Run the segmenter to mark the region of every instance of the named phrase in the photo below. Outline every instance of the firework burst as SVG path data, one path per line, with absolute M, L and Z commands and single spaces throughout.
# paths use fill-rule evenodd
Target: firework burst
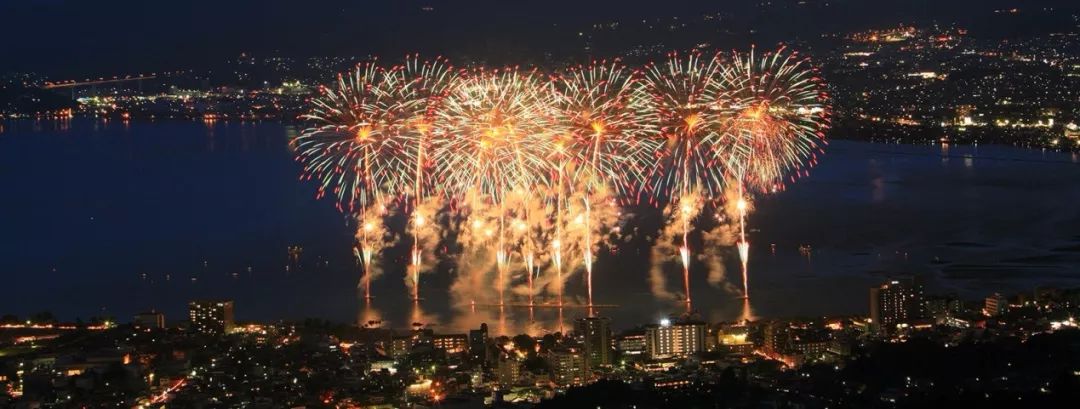
M 727 140 L 723 125 L 733 115 L 720 102 L 725 100 L 727 89 L 719 85 L 725 68 L 718 55 L 706 55 L 694 52 L 684 56 L 672 52 L 663 63 L 648 65 L 645 70 L 645 79 L 637 91 L 643 94 L 637 107 L 643 119 L 655 125 L 656 135 L 662 140 L 660 148 L 654 152 L 655 160 L 646 186 L 652 194 L 674 200 L 685 195 L 700 192 L 707 197 L 716 197 L 723 188 L 723 167 L 716 154 Z
M 558 131 L 552 96 L 541 76 L 534 72 L 508 68 L 489 71 L 479 70 L 466 78 L 448 94 L 435 120 L 440 136 L 435 147 L 436 168 L 442 179 L 442 186 L 448 194 L 463 195 L 471 189 L 497 203 L 511 190 L 545 185 L 547 167 L 546 156 Z
M 399 69 L 386 70 L 372 62 L 358 65 L 354 72 L 338 76 L 336 87 L 322 87 L 320 96 L 312 100 L 313 110 L 301 118 L 313 123 L 312 127 L 306 129 L 294 140 L 298 159 L 304 166 L 303 177 L 317 179 L 320 184 L 318 196 L 333 194 L 342 210 L 351 212 L 379 201 L 386 195 L 393 195 L 410 185 L 409 173 L 399 172 L 409 159 L 403 132 L 410 118 L 408 105 L 401 97 Z
M 636 92 L 639 83 L 634 76 L 634 72 L 617 62 L 598 62 L 590 65 L 571 68 L 556 81 L 559 98 L 560 118 L 566 131 L 566 138 L 560 142 L 560 149 L 564 149 L 574 168 L 569 170 L 577 183 L 594 190 L 610 186 L 628 196 L 634 194 L 641 183 L 641 177 L 652 162 L 652 155 L 658 147 L 657 139 L 650 136 L 655 133 L 654 123 L 638 109 L 643 105 L 642 94 Z
M 787 179 L 804 175 L 807 168 L 816 164 L 817 156 L 825 144 L 824 131 L 828 125 L 829 106 L 822 82 L 807 60 L 782 48 L 774 52 L 757 55 L 753 49 L 748 53 L 735 53 L 720 83 L 725 88 L 723 104 L 736 113 L 727 124 L 731 140 L 718 156 L 729 173 L 742 186 L 749 190 L 765 193 L 779 190 Z

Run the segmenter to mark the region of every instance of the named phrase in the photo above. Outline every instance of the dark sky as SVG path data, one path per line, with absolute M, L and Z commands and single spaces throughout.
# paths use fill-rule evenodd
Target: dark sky
M 0 0 L 0 37 L 4 43 L 0 71 L 31 70 L 58 75 L 122 74 L 146 70 L 197 68 L 244 52 L 286 56 L 396 54 L 413 51 L 499 58 L 503 54 L 509 57 L 578 46 L 570 35 L 594 22 L 677 16 L 695 17 L 704 12 L 724 12 L 729 18 L 725 23 L 739 30 L 753 28 L 757 32 L 779 31 L 788 36 L 797 30 L 812 35 L 827 29 L 863 28 L 919 21 L 957 21 L 976 24 L 996 7 L 1016 7 L 1034 11 L 1046 6 L 1067 7 L 1072 0 L 898 0 L 890 1 L 834 0 L 826 13 L 763 12 L 757 1 L 613 0 L 310 0 L 302 1 L 270 0 Z M 775 4 L 793 4 L 797 0 L 771 0 Z M 806 0 L 811 3 L 821 3 L 827 0 Z

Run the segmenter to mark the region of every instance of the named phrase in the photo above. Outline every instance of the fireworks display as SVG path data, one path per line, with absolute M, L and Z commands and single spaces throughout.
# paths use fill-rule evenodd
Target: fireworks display
M 614 203 L 618 196 L 626 197 L 634 195 L 657 143 L 650 135 L 654 126 L 637 110 L 641 104 L 635 91 L 637 84 L 632 71 L 617 62 L 603 62 L 572 68 L 556 79 L 555 86 L 558 93 L 559 112 L 565 135 L 556 146 L 556 204 L 557 240 L 561 242 L 577 243 L 577 255 L 585 274 L 587 307 L 593 305 L 592 273 L 595 255 L 600 243 L 610 232 L 618 220 L 618 208 Z M 573 218 L 566 217 L 568 212 Z
M 393 213 L 404 214 L 411 247 L 405 280 L 415 301 L 420 299 L 420 275 L 438 258 L 455 260 L 457 278 L 451 290 L 460 302 L 504 306 L 525 301 L 532 307 L 546 293 L 544 304 L 562 306 L 567 277 L 580 272 L 585 282 L 583 306 L 594 307 L 593 268 L 598 250 L 620 233 L 624 204 L 645 203 L 663 208 L 666 222 L 653 248 L 653 289 L 658 296 L 673 296 L 662 283 L 664 264 L 675 261 L 682 267 L 684 301 L 690 309 L 690 275 L 695 260 L 703 260 L 708 270 L 722 269 L 717 250 L 692 252 L 690 239 L 703 212 L 717 211 L 717 226 L 700 233 L 707 244 L 734 248 L 742 263 L 742 295 L 749 296 L 747 265 L 749 249 L 745 226 L 752 196 L 781 190 L 786 182 L 806 175 L 824 146 L 829 110 L 823 84 L 808 61 L 783 48 L 771 53 L 672 53 L 664 60 L 635 70 L 615 61 L 599 61 L 554 73 L 516 68 L 455 70 L 443 59 L 426 61 L 411 55 L 402 64 L 383 68 L 374 62 L 359 65 L 354 72 L 340 75 L 335 85 L 323 88 L 305 119 L 310 123 L 293 144 L 304 170 L 302 178 L 318 180 L 318 196 L 334 196 L 341 210 L 357 218 L 355 255 L 365 274 L 361 284 L 370 298 L 370 280 L 377 275 L 379 254 L 392 238 L 384 218 Z M 448 239 L 456 241 L 461 254 L 434 254 Z M 723 271 L 710 271 L 710 283 L 722 281 Z
M 827 100 L 821 81 L 805 59 L 798 58 L 798 54 L 782 49 L 758 57 L 753 50 L 746 55 L 734 54 L 722 84 L 726 84 L 729 109 L 735 114 L 725 125 L 727 134 L 734 138 L 719 155 L 725 159 L 725 166 L 738 192 L 735 208 L 739 222 L 738 252 L 741 262 L 744 296 L 749 296 L 748 258 L 750 245 L 746 238 L 745 220 L 750 207 L 748 194 L 773 192 L 782 188 L 786 177 L 792 180 L 807 174 L 807 168 L 817 164 L 817 154 L 825 145 L 824 132 L 829 122 Z
M 646 187 L 654 200 L 667 199 L 670 207 L 665 213 L 669 222 L 660 239 L 664 244 L 671 243 L 674 235 L 679 237 L 677 252 L 683 273 L 684 301 L 689 311 L 691 305 L 690 276 L 691 251 L 688 237 L 705 201 L 712 199 L 722 190 L 725 170 L 720 164 L 721 158 L 718 154 L 724 144 L 730 140 L 721 127 L 729 118 L 724 102 L 723 71 L 725 67 L 717 56 L 708 56 L 693 52 L 685 56 L 672 52 L 663 63 L 647 65 L 641 100 L 644 116 L 657 125 L 662 144 L 656 153 L 657 159 L 648 173 Z M 661 247 L 654 248 L 654 259 L 663 257 Z M 654 267 L 654 276 L 659 277 L 661 265 Z
M 398 171 L 409 162 L 409 158 L 403 130 L 408 119 L 409 100 L 402 97 L 398 69 L 386 70 L 373 63 L 359 64 L 353 73 L 339 75 L 336 86 L 322 89 L 322 97 L 314 100 L 312 111 L 304 117 L 314 124 L 296 142 L 297 157 L 304 166 L 304 178 L 317 178 L 320 184 L 318 197 L 330 193 L 337 199 L 339 209 L 356 214 L 358 220 L 357 243 L 354 251 L 365 272 L 363 283 L 366 298 L 370 298 L 370 281 L 377 271 L 373 263 L 382 244 L 385 233 L 382 221 L 388 199 L 402 193 L 402 189 L 410 184 L 408 177 L 411 173 L 402 174 Z
M 531 240 L 527 237 L 531 227 L 530 197 L 527 193 L 546 185 L 548 166 L 546 157 L 559 133 L 552 97 L 541 76 L 534 72 L 523 72 L 513 68 L 497 70 L 478 70 L 466 79 L 447 97 L 444 108 L 438 114 L 437 131 L 440 135 L 435 154 L 445 192 L 449 195 L 468 199 L 463 202 L 469 212 L 466 218 L 465 241 L 480 242 L 493 249 L 496 273 L 495 286 L 498 291 L 498 305 L 504 305 L 512 260 L 516 249 L 529 270 L 533 268 L 532 255 L 528 253 Z

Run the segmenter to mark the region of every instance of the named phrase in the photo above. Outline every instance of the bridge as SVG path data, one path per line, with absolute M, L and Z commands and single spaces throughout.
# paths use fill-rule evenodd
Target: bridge
M 44 89 L 50 89 L 73 88 L 85 86 L 93 86 L 105 84 L 122 83 L 126 82 L 139 81 L 158 78 L 154 73 L 149 75 L 131 76 L 107 78 L 90 79 L 79 81 L 47 82 L 41 87 Z
M 158 78 L 158 74 L 149 74 L 147 75 L 130 76 L 106 78 L 90 79 L 78 81 L 74 80 L 59 82 L 45 82 L 41 88 L 47 90 L 61 90 L 66 89 L 70 90 L 71 98 L 75 99 L 76 95 L 75 93 L 76 89 L 84 87 L 89 87 L 93 96 L 97 96 L 97 87 L 100 85 L 118 84 L 132 82 L 136 82 L 140 94 L 143 89 L 143 80 L 152 80 Z

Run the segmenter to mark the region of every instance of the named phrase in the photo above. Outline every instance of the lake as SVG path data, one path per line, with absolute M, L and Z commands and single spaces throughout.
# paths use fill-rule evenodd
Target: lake
M 130 122 L 78 119 L 66 121 L 7 121 L 0 128 L 0 182 L 5 190 L 0 206 L 0 272 L 6 282 L 0 312 L 26 315 L 48 309 L 64 320 L 107 314 L 125 322 L 136 312 L 155 308 L 169 319 L 184 319 L 190 298 L 234 298 L 238 320 L 270 320 L 315 317 L 348 322 L 377 319 L 396 329 L 417 322 L 456 332 L 487 321 L 503 332 L 556 330 L 585 311 L 576 308 L 554 309 L 455 307 L 448 293 L 454 273 L 441 270 L 422 275 L 423 301 L 414 306 L 403 283 L 405 251 L 389 251 L 382 261 L 388 271 L 372 285 L 376 296 L 367 306 L 356 290 L 360 274 L 351 252 L 353 226 L 329 199 L 315 200 L 315 183 L 298 180 L 300 169 L 287 145 L 298 128 L 277 123 Z M 750 303 L 722 286 L 710 286 L 700 265 L 692 272 L 695 309 L 707 320 L 732 320 L 748 314 L 756 317 L 867 314 L 867 288 L 897 274 L 923 273 L 931 293 L 953 292 L 977 300 L 993 292 L 1023 292 L 1042 285 L 1080 286 L 1080 158 L 1076 154 L 998 146 L 897 145 L 833 140 L 811 175 L 775 194 L 757 199 L 750 219 Z M 678 303 L 656 299 L 650 295 L 648 249 L 622 246 L 617 254 L 601 253 L 594 274 L 596 302 L 618 306 L 603 311 L 619 329 L 650 322 L 683 309 Z M 734 249 L 723 249 L 728 283 L 742 288 Z M 579 273 L 568 280 L 568 297 L 579 301 L 585 289 Z M 681 276 L 667 276 L 670 289 L 681 292 Z M 298 258 L 290 258 L 290 245 L 303 248 Z

